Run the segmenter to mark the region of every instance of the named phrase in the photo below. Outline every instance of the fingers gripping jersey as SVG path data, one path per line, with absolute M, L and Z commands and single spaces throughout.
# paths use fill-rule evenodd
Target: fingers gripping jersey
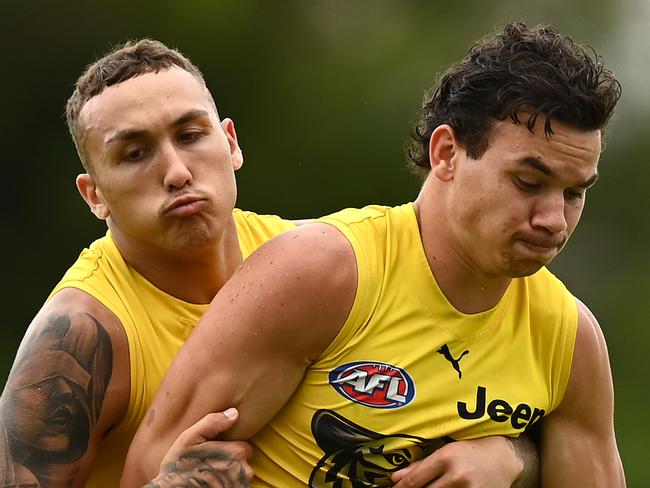
M 337 227 L 353 245 L 359 272 L 357 295 L 347 322 L 329 348 L 309 367 L 297 391 L 269 425 L 253 437 L 255 480 L 253 486 L 339 488 L 391 486 L 390 475 L 450 441 L 497 434 L 517 436 L 559 405 L 568 380 L 577 325 L 577 305 L 569 291 L 545 268 L 530 277 L 514 279 L 500 302 L 493 309 L 477 314 L 462 314 L 445 299 L 432 274 L 422 246 L 413 204 L 393 208 L 373 206 L 358 210 L 348 209 L 321 220 Z

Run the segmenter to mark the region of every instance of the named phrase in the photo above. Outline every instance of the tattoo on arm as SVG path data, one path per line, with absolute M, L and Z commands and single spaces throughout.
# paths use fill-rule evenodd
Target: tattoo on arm
M 244 467 L 241 461 L 232 457 L 226 453 L 216 449 L 202 448 L 192 448 L 190 452 L 183 453 L 179 458 L 163 467 L 159 476 L 143 488 L 180 488 L 188 486 L 230 488 L 248 488 L 250 484 L 246 476 Z
M 98 419 L 112 372 L 113 355 L 110 337 L 102 325 L 92 316 L 83 312 L 49 317 L 45 326 L 22 347 L 11 372 L 0 401 L 0 487 L 67 486 L 77 473 L 76 463 L 86 452 L 91 432 Z

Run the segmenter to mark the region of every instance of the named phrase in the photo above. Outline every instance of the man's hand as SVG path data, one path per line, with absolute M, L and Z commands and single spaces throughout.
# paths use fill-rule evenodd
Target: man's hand
M 247 443 L 240 441 L 215 441 L 216 436 L 232 427 L 238 419 L 238 410 L 231 408 L 221 413 L 213 413 L 209 414 L 181 434 L 169 449 L 162 462 L 158 476 L 144 488 L 200 487 L 223 488 L 249 488 L 253 475 L 253 470 L 248 464 L 248 460 L 252 454 L 252 449 Z
M 537 486 L 536 480 L 530 484 L 512 484 L 521 477 L 524 468 L 534 471 L 533 477 L 537 479 L 537 458 L 533 456 L 532 462 L 528 460 L 529 456 L 523 456 L 513 443 L 527 442 L 525 449 L 535 451 L 533 443 L 528 440 L 515 440 L 499 436 L 454 442 L 447 444 L 427 457 L 393 474 L 394 488 L 451 488 L 455 487 L 476 488 L 508 488 L 512 486 L 531 487 Z

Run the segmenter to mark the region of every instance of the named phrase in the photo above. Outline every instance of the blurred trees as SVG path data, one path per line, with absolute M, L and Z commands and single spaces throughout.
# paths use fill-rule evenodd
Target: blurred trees
M 650 97 L 645 86 L 650 75 L 646 57 L 650 44 L 650 4 L 647 0 L 547 1 L 524 7 L 514 0 L 444 2 L 371 0 L 348 2 L 340 0 L 285 1 L 121 1 L 107 2 L 11 0 L 3 2 L 1 99 L 2 169 L 4 180 L 0 218 L 5 275 L 1 304 L 6 311 L 0 346 L 0 377 L 4 382 L 22 334 L 55 283 L 85 245 L 104 232 L 103 224 L 94 220 L 76 193 L 74 178 L 81 169 L 62 117 L 64 104 L 81 69 L 114 44 L 130 38 L 155 37 L 182 50 L 202 69 L 221 114 L 235 120 L 246 162 L 239 174 L 239 207 L 296 218 L 321 215 L 342 207 L 378 203 L 394 204 L 414 199 L 420 182 L 405 169 L 402 149 L 415 118 L 423 92 L 450 63 L 463 56 L 469 44 L 512 20 L 551 24 L 580 42 L 592 45 L 618 74 L 624 88 L 624 98 L 612 124 L 601 163 L 601 181 L 590 193 L 583 221 L 571 243 L 552 268 L 598 315 L 608 340 L 617 390 L 617 423 L 620 447 L 631 486 L 642 486 L 644 459 L 650 456 L 649 427 L 642 419 L 650 395 L 643 381 L 648 379 L 650 267 L 648 210 Z

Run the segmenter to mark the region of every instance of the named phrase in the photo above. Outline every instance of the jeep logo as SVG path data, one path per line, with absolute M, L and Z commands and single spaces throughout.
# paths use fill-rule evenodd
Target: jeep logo
M 509 421 L 514 429 L 527 429 L 537 422 L 545 415 L 544 409 L 534 408 L 525 403 L 521 403 L 514 407 L 504 399 L 494 399 L 487 403 L 485 387 L 478 386 L 477 391 L 475 405 L 470 409 L 467 403 L 461 401 L 457 402 L 457 409 L 460 417 L 469 420 L 475 420 L 483 417 L 487 414 L 492 421 L 499 422 L 505 422 Z

